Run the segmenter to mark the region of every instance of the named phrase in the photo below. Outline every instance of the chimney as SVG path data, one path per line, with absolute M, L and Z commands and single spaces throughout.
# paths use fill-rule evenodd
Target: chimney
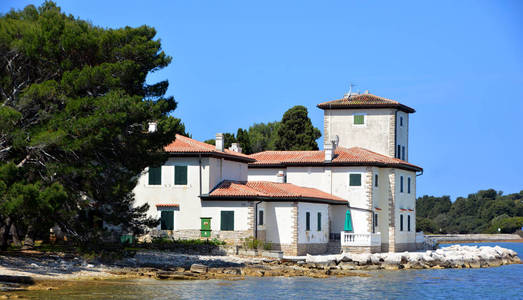
M 217 133 L 216 135 L 215 142 L 216 150 L 222 152 L 224 151 L 224 142 L 223 133 Z
M 333 144 L 329 142 L 324 145 L 325 158 L 325 162 L 331 162 L 334 156 L 334 149 Z
M 151 132 L 156 132 L 157 130 L 157 122 L 149 122 L 148 127 L 148 132 L 153 133 Z
M 279 183 L 285 183 L 285 176 L 284 171 L 280 170 L 277 174 L 277 178 L 276 182 Z
M 240 153 L 242 153 L 242 149 L 239 145 L 238 143 L 232 143 L 230 147 L 229 146 L 229 150 Z

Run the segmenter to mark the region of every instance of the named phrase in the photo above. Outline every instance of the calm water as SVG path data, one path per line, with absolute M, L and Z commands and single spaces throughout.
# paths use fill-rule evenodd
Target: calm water
M 55 291 L 36 291 L 19 293 L 19 295 L 31 298 L 52 299 L 214 299 L 286 299 L 290 298 L 313 299 L 450 299 L 523 299 L 523 265 L 511 265 L 494 268 L 476 269 L 415 270 L 393 271 L 378 271 L 368 272 L 372 277 L 354 277 L 319 279 L 303 278 L 254 278 L 237 281 L 210 280 L 204 281 L 159 281 L 146 279 L 119 281 L 107 281 L 80 283 Z M 470 245 L 497 245 L 514 250 L 523 256 L 523 243 L 483 243 Z

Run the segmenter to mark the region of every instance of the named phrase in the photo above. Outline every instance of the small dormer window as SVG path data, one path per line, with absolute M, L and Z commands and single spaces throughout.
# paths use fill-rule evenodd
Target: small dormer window
M 365 123 L 365 115 L 361 114 L 359 115 L 354 115 L 354 125 L 364 125 Z

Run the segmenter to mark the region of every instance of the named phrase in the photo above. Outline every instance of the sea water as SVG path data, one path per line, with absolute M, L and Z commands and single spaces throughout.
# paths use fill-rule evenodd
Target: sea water
M 448 299 L 523 299 L 523 265 L 509 265 L 499 267 L 479 269 L 404 270 L 394 271 L 367 271 L 370 277 L 351 277 L 318 279 L 302 277 L 282 277 L 250 278 L 235 281 L 221 280 L 171 281 L 146 279 L 130 280 L 109 280 L 82 282 L 75 283 L 57 290 L 45 291 L 31 291 L 16 293 L 23 297 L 43 299 L 290 299 Z M 481 243 L 464 245 L 493 246 L 497 245 L 514 250 L 523 257 L 523 243 Z

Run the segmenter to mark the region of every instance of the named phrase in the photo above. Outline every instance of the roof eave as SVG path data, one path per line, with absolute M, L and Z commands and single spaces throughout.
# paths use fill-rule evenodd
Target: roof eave
M 172 157 L 197 157 L 199 156 L 208 157 L 223 158 L 234 161 L 249 163 L 255 162 L 256 160 L 252 158 L 248 157 L 243 157 L 232 155 L 226 153 L 222 153 L 210 151 L 206 152 L 177 152 L 165 151 Z
M 412 108 L 402 104 L 362 104 L 354 105 L 338 104 L 334 104 L 322 103 L 317 105 L 317 107 L 323 110 L 336 109 L 351 109 L 374 108 L 394 108 L 409 113 L 415 113 L 415 110 Z
M 270 202 L 283 202 L 296 201 L 303 202 L 322 203 L 343 205 L 348 204 L 348 201 L 343 200 L 327 199 L 323 198 L 307 197 L 302 197 L 298 196 L 292 197 L 273 197 L 252 195 L 238 196 L 231 196 L 221 195 L 217 196 L 213 195 L 206 194 L 198 196 L 203 200 L 206 201 L 212 201 L 235 200 L 254 200 Z
M 270 164 L 249 164 L 248 167 L 251 168 L 276 168 L 298 166 L 372 166 L 381 167 L 396 168 L 408 170 L 413 171 L 422 171 L 424 170 L 420 167 L 412 165 L 400 164 L 402 163 L 395 164 L 375 162 L 284 162 L 286 163 Z

